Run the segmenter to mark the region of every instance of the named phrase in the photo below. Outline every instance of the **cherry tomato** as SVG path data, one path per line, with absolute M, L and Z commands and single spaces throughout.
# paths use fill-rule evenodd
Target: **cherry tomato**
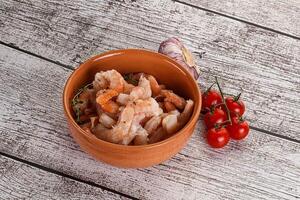
M 207 111 L 212 107 L 210 106 L 215 105 L 221 103 L 222 103 L 222 98 L 219 92 L 215 90 L 210 90 L 208 91 L 204 93 L 203 92 L 202 99 L 202 109 L 203 111 Z
M 235 101 L 236 100 L 232 97 L 227 97 L 225 100 L 227 106 L 230 112 L 231 113 L 235 116 L 241 116 L 243 115 L 245 111 L 245 107 L 244 103 L 241 100 Z
M 248 135 L 249 131 L 249 126 L 247 122 L 245 121 L 240 120 L 238 117 L 233 117 L 231 118 L 232 122 L 232 125 L 227 125 L 226 129 L 227 129 L 231 138 L 235 140 L 239 140 L 243 139 Z
M 225 146 L 229 141 L 229 134 L 227 130 L 224 128 L 222 127 L 217 129 L 215 128 L 209 129 L 207 133 L 207 141 L 210 146 L 214 148 L 221 148 Z
M 212 128 L 217 124 L 221 123 L 227 120 L 227 116 L 225 112 L 221 109 L 219 108 L 218 108 L 214 109 L 215 110 L 209 112 L 204 115 L 204 121 L 208 129 Z

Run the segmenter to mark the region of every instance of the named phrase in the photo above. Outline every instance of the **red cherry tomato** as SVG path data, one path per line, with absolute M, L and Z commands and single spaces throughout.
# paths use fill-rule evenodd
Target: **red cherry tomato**
M 221 123 L 227 120 L 227 116 L 225 112 L 221 109 L 219 108 L 218 108 L 214 109 L 215 110 L 209 112 L 204 115 L 204 121 L 208 129 L 212 128 L 217 124 Z
M 222 127 L 217 129 L 215 128 L 209 129 L 207 133 L 207 141 L 210 146 L 214 148 L 221 148 L 225 146 L 229 141 L 229 134 L 227 130 L 224 128 Z
M 210 106 L 215 105 L 221 103 L 222 103 L 222 98 L 220 94 L 220 93 L 215 90 L 210 90 L 208 91 L 204 93 L 203 92 L 202 99 L 202 109 L 203 111 L 207 111 L 212 107 Z
M 243 115 L 245 111 L 245 107 L 244 103 L 241 100 L 235 101 L 236 100 L 232 97 L 227 97 L 225 100 L 227 106 L 230 112 L 231 113 L 235 116 L 241 116 Z
M 249 131 L 249 126 L 247 122 L 246 121 L 242 121 L 237 117 L 232 117 L 232 125 L 227 125 L 226 129 L 227 129 L 231 138 L 235 140 L 239 140 L 243 139 L 248 135 Z

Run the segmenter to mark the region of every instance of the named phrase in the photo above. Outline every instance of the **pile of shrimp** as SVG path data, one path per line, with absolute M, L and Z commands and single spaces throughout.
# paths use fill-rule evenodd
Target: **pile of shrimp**
M 78 120 L 77 121 L 84 130 L 94 135 L 98 138 L 113 143 L 127 145 L 143 145 L 158 142 L 171 136 L 185 125 L 188 121 L 192 113 L 194 104 L 193 100 L 186 100 L 176 94 L 171 90 L 167 90 L 165 86 L 158 83 L 154 76 L 142 73 L 130 74 L 123 77 L 120 73 L 115 70 L 102 71 L 97 73 L 91 87 L 86 87 L 76 96 L 75 103 L 73 103 L 73 109 Z

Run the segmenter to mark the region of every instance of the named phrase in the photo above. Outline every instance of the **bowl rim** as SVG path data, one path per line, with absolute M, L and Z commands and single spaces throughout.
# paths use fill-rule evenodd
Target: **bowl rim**
M 102 145 L 114 147 L 115 149 L 126 150 L 137 150 L 142 148 L 147 149 L 154 148 L 158 146 L 162 146 L 179 137 L 191 126 L 198 120 L 200 114 L 202 102 L 201 91 L 196 81 L 192 75 L 188 71 L 188 70 L 179 63 L 169 57 L 165 55 L 151 50 L 134 48 L 127 49 L 120 49 L 107 51 L 93 56 L 88 59 L 82 63 L 75 69 L 73 71 L 69 76 L 65 84 L 63 91 L 63 103 L 64 111 L 65 115 L 68 120 L 82 135 L 90 140 L 96 140 L 95 142 Z M 67 104 L 69 100 L 66 95 L 66 92 L 70 83 L 73 78 L 79 71 L 83 70 L 84 66 L 85 66 L 97 59 L 110 55 L 116 54 L 117 53 L 142 53 L 151 54 L 167 60 L 178 67 L 180 70 L 184 71 L 192 82 L 196 89 L 196 96 L 199 96 L 199 103 L 194 105 L 194 109 L 191 117 L 184 127 L 175 133 L 170 137 L 164 140 L 151 144 L 133 146 L 135 145 L 127 145 L 117 144 L 109 142 L 102 140 L 87 132 L 82 129 L 75 121 L 71 114 L 70 109 L 67 108 Z

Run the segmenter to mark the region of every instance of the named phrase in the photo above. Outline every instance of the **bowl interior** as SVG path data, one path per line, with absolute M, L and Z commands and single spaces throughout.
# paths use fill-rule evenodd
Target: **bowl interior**
M 74 72 L 68 80 L 64 93 L 64 98 L 67 114 L 72 113 L 71 104 L 71 100 L 78 89 L 87 84 L 93 81 L 95 74 L 100 71 L 114 69 L 123 74 L 134 72 L 142 72 L 153 75 L 157 79 L 160 84 L 165 84 L 168 89 L 172 89 L 173 91 L 186 99 L 191 99 L 195 102 L 194 112 L 191 118 L 195 117 L 196 113 L 200 111 L 201 101 L 199 88 L 188 71 L 184 69 L 176 62 L 161 54 L 144 50 L 128 49 L 126 50 L 120 50 L 112 51 L 93 57 L 85 62 L 77 69 Z

